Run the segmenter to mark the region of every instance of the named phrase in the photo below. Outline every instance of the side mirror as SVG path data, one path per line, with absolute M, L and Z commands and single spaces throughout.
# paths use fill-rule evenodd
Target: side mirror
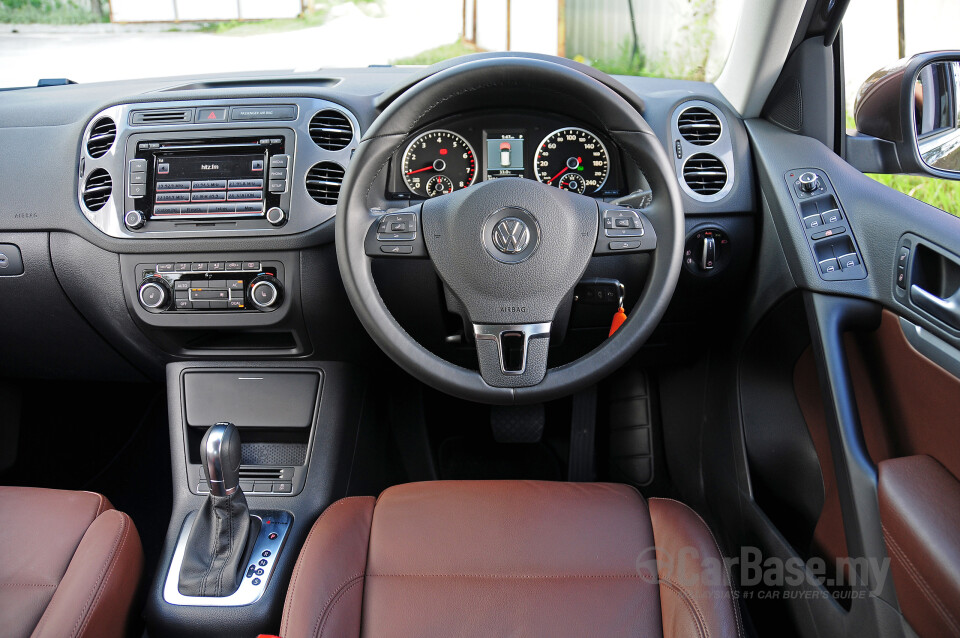
M 861 86 L 855 102 L 854 113 L 858 133 L 892 143 L 892 153 L 886 153 L 885 172 L 918 173 L 949 179 L 960 179 L 960 50 L 919 54 L 876 72 Z

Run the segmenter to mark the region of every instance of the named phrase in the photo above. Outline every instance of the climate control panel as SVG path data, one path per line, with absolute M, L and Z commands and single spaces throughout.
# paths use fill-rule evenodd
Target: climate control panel
M 278 261 L 225 259 L 216 261 L 173 261 L 137 265 L 138 288 L 137 299 L 141 307 L 151 313 L 240 312 L 269 312 L 279 307 L 283 299 L 283 264 Z

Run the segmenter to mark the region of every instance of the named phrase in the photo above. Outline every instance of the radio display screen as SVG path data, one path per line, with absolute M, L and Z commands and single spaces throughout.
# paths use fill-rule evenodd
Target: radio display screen
M 138 205 L 148 218 L 162 220 L 263 217 L 269 208 L 280 205 L 287 183 L 285 145 L 283 138 L 248 138 L 198 139 L 139 141 L 137 159 L 146 163 L 143 195 Z M 280 166 L 280 170 L 271 166 L 272 161 Z

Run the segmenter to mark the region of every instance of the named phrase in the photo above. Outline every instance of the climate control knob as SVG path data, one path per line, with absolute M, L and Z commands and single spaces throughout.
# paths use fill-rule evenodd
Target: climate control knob
M 268 310 L 280 304 L 282 296 L 282 286 L 279 280 L 274 276 L 265 274 L 261 274 L 252 280 L 248 287 L 248 297 L 251 304 L 255 307 L 261 310 Z
M 170 287 L 162 277 L 152 276 L 144 279 L 140 285 L 138 291 L 138 297 L 142 306 L 150 310 L 162 310 L 168 305 L 171 298 L 171 294 Z

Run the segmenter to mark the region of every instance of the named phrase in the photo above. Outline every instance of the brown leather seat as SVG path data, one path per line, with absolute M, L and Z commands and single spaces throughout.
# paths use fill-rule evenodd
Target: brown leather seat
M 742 634 L 738 612 L 717 545 L 705 524 L 691 509 L 675 501 L 659 499 L 644 500 L 634 489 L 621 485 L 505 481 L 485 482 L 437 482 L 401 485 L 387 490 L 378 498 L 356 497 L 339 500 L 326 510 L 310 531 L 290 582 L 281 631 L 283 638 L 330 636 L 412 637 L 645 636 L 720 638 Z
M 99 494 L 34 488 L 0 487 L 0 635 L 12 637 L 117 637 L 126 635 L 131 604 L 142 574 L 143 556 L 139 536 L 132 521 L 127 515 L 113 509 L 108 500 Z

